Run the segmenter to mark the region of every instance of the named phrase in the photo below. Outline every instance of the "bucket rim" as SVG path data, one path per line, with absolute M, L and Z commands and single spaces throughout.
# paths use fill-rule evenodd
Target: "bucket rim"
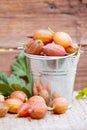
M 71 54 L 64 56 L 41 56 L 37 55 L 27 54 L 24 50 L 24 54 L 27 58 L 39 60 L 50 60 L 63 59 L 68 58 L 74 56 L 76 56 L 78 52 L 75 52 Z

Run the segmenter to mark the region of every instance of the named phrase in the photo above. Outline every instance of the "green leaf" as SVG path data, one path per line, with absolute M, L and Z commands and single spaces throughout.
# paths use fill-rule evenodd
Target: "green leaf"
M 20 64 L 16 62 L 17 63 L 13 63 L 12 65 L 13 73 L 18 76 L 22 76 L 20 77 L 26 76 L 26 73 L 22 68 Z
M 84 95 L 85 94 L 81 91 L 77 93 L 79 94 L 75 97 L 78 99 L 82 99 Z
M 12 86 L 10 87 L 12 87 L 14 91 L 19 90 L 23 89 L 22 88 L 19 84 L 15 83 L 10 85 Z
M 23 78 L 24 77 L 28 80 L 25 82 L 29 83 L 26 85 L 26 87 L 32 95 L 33 80 L 33 76 L 31 72 L 28 64 L 27 63 L 26 58 L 23 52 L 22 52 L 20 53 L 19 53 L 17 58 L 17 62 L 13 63 L 12 66 L 13 74 L 17 76 Z
M 33 76 L 30 70 L 29 71 L 29 67 L 26 60 L 26 57 L 25 57 L 23 52 L 19 53 L 17 57 L 17 61 L 14 63 L 13 63 L 11 67 L 12 67 L 12 73 L 8 78 L 7 75 L 1 72 L 0 73 L 0 94 L 2 94 L 6 96 L 9 96 L 11 93 L 12 92 L 16 90 L 20 90 L 24 91 L 27 95 L 29 97 L 33 96 L 32 95 L 33 80 Z M 28 80 L 23 80 L 26 79 Z
M 25 87 L 30 93 L 32 96 L 32 87 L 31 83 L 28 83 Z
M 24 87 L 23 86 L 22 91 L 23 91 L 28 95 L 26 96 L 31 97 L 32 96 L 30 92 Z
M 23 52 L 21 52 L 18 54 L 17 61 L 18 62 L 13 63 L 12 66 L 13 73 L 17 75 L 18 76 L 22 76 L 20 77 L 27 76 L 27 72 L 28 70 L 27 66 L 26 57 L 25 57 Z
M 0 83 L 0 93 L 6 96 L 9 96 L 13 91 L 13 89 L 8 86 L 10 85 L 6 84 L 2 83 L 4 84 Z
M 9 82 L 6 74 L 2 72 L 0 72 L 0 83 L 4 83 L 9 85 Z
M 87 96 L 87 87 L 85 87 L 80 91 L 79 91 L 77 96 L 76 97 L 77 99 L 81 99 L 86 96 Z
M 26 93 L 28 97 L 31 97 L 32 96 L 30 92 L 29 93 L 29 89 L 28 91 L 25 87 L 22 87 L 18 84 L 12 84 L 11 87 L 15 90 L 13 91 L 20 90 Z
M 27 68 L 25 67 L 27 67 L 26 58 L 27 57 L 25 57 L 23 52 L 21 52 L 20 54 L 19 52 L 18 59 L 18 60 L 22 67 L 25 72 L 26 72 Z
M 32 90 L 34 82 L 33 80 L 33 76 L 31 72 L 30 71 L 28 77 L 29 75 L 29 84 L 27 84 L 27 87 L 30 89 L 31 93 L 32 94 L 33 94 Z
M 86 87 L 85 88 L 84 87 L 82 91 L 86 97 L 87 95 L 87 87 Z
M 10 85 L 13 84 L 18 84 L 23 87 L 26 86 L 26 82 L 21 78 L 18 78 L 20 77 L 13 75 L 15 74 L 11 74 L 9 78 L 8 78 Z

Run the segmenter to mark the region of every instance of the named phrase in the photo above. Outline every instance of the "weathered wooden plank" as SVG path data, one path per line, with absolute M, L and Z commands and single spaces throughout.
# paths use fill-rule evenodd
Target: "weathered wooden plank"
M 82 3 L 87 4 L 87 0 L 82 0 Z
M 19 0 L 21 1 L 15 0 L 16 1 L 9 0 L 9 2 L 6 0 L 1 1 L 3 0 L 1 0 L 0 3 L 1 13 L 0 13 L 1 15 L 5 14 L 9 15 L 11 14 L 16 15 L 14 14 L 18 14 L 22 15 L 20 14 L 36 13 L 36 14 L 39 13 L 55 13 L 55 12 L 59 13 L 57 12 L 61 13 L 59 12 L 66 13 L 72 13 L 74 12 L 75 13 L 77 8 L 78 11 L 78 9 L 81 4 L 82 3 L 78 0 L 76 1 L 74 0 L 74 2 L 66 0 L 63 0 L 63 2 L 60 0 L 53 0 L 55 1 L 51 0 L 52 1 L 48 0 L 38 0 L 34 1 L 36 0 L 29 1 L 25 0 L 26 1 L 22 0 Z M 84 4 L 83 7 L 84 9 Z M 70 9 L 73 8 L 75 9 Z
M 13 19 L 6 21 L 8 20 L 4 19 L 1 21 L 0 22 L 0 46 L 4 47 L 8 47 L 9 43 L 10 45 L 15 47 L 17 45 L 15 44 L 11 45 L 10 40 L 8 45 L 7 42 L 9 42 L 5 40 L 11 39 L 15 39 L 17 41 L 15 38 L 15 37 L 21 37 L 21 39 L 22 39 L 28 35 L 34 35 L 32 34 L 36 31 L 35 30 L 43 28 L 48 28 L 48 26 L 52 28 L 55 31 L 64 31 L 70 34 L 73 39 L 73 43 L 74 41 L 78 42 L 82 41 L 85 45 L 87 43 L 86 40 L 87 40 L 86 35 L 86 29 L 87 27 L 85 27 L 86 25 L 84 21 L 83 23 L 81 24 L 85 26 L 80 28 L 76 25 L 76 20 L 72 16 L 70 17 L 63 16 L 63 17 L 59 15 L 58 17 L 57 15 L 57 19 L 54 15 L 48 17 L 42 18 L 42 16 L 37 18 L 37 21 L 36 18 L 32 18 L 32 20 L 31 21 L 27 19 L 24 21 L 21 20 L 23 19 Z M 66 18 L 69 20 L 68 22 L 66 19 Z M 52 18 L 53 16 L 54 18 L 54 19 Z M 16 39 L 20 40 L 18 38 Z M 62 21 L 62 25 L 61 23 Z M 3 41 L 3 45 L 2 43 Z
M 9 51 L 4 51 L 0 52 L 0 71 L 4 72 L 8 75 L 12 74 L 11 73 L 11 67 L 12 63 L 16 61 L 16 56 L 18 55 L 19 51 L 17 50 L 11 50 Z
M 60 0 L 50 0 L 44 1 L 46 0 L 36 0 L 29 1 L 25 0 L 18 1 L 20 0 L 14 0 L 16 1 L 9 0 L 9 2 L 6 0 L 1 0 L 0 3 L 0 36 L 4 38 L 9 35 L 9 36 L 16 35 L 20 36 L 20 35 L 24 36 L 28 35 L 32 35 L 35 30 L 42 28 L 46 28 L 49 26 L 55 31 L 65 31 L 69 33 L 77 42 L 85 40 L 84 41 L 84 42 L 87 41 L 86 34 L 87 36 L 87 23 L 86 25 L 87 17 L 87 10 L 85 4 L 81 4 L 83 3 L 79 0 L 72 0 L 74 1 L 68 0 L 64 0 L 63 2 Z M 5 43 L 2 45 L 1 41 L 0 43 L 3 47 Z
M 85 52 L 86 53 L 81 54 L 81 56 L 78 64 L 76 76 L 75 89 L 78 89 L 86 86 L 87 84 L 87 60 L 86 59 L 87 55 L 86 50 L 87 50 L 87 45 L 83 46 L 82 45 L 82 50 L 86 51 Z M 19 51 L 19 50 L 8 51 L 7 49 L 7 51 L 5 50 L 4 52 L 0 52 L 0 70 L 5 72 L 9 75 L 11 72 L 11 68 L 10 68 L 12 63 L 16 60 L 15 58 L 17 55 Z M 10 40 L 7 41 L 10 41 L 11 40 L 11 41 L 12 43 L 12 44 L 16 41 L 12 39 L 12 40 L 11 39 Z M 22 40 L 21 37 L 20 40 Z
M 11 72 L 11 66 L 14 61 L 16 61 L 16 57 L 20 51 L 18 50 L 12 50 L 8 51 L 8 49 L 6 52 L 6 50 L 2 52 L 0 52 L 0 71 L 2 71 L 8 74 L 9 76 Z M 84 59 L 84 62 L 82 62 L 84 57 L 82 58 L 81 58 L 77 68 L 76 76 L 75 85 L 75 89 L 77 89 L 77 90 L 82 88 L 86 86 L 87 86 L 87 60 Z M 82 66 L 79 65 L 82 63 Z
M 27 37 L 20 34 L 17 35 L 17 34 L 13 35 L 9 36 L 11 35 L 9 35 L 1 37 L 0 35 L 0 48 L 12 48 L 17 49 L 17 47 L 22 46 L 22 43 L 27 43 L 29 41 L 29 37 L 28 39 Z
M 69 1 L 67 0 L 63 0 L 63 2 L 60 0 L 38 0 L 34 1 L 36 0 L 29 1 L 25 0 L 26 1 L 22 0 L 14 0 L 16 1 L 9 0 L 9 2 L 6 0 L 1 0 L 0 3 L 0 7 L 1 9 L 0 14 L 2 17 L 9 17 L 7 16 L 15 17 L 15 15 L 20 15 L 20 17 L 22 13 L 22 15 L 24 14 L 25 16 L 30 14 L 34 13 L 38 14 L 36 13 L 42 14 L 43 12 L 43 14 L 47 13 L 45 14 L 50 13 L 58 13 L 71 14 L 75 13 L 74 14 L 79 12 L 79 10 L 82 6 L 83 10 L 85 7 L 84 3 L 83 5 L 82 2 L 79 0 L 72 0 L 74 1 L 70 0 Z M 4 15 L 5 13 L 5 16 Z
M 83 77 L 76 76 L 76 78 L 74 88 L 76 90 L 80 90 L 85 87 L 87 87 L 87 76 L 81 76 Z

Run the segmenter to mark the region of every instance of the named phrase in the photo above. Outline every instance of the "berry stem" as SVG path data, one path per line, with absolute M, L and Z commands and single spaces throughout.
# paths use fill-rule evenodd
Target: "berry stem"
M 48 26 L 48 30 L 53 34 L 56 33 L 49 27 Z

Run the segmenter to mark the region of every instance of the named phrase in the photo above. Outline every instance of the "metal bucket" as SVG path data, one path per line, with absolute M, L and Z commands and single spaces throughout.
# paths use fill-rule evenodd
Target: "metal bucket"
M 77 65 L 79 58 L 80 53 L 79 52 L 76 54 L 71 54 L 67 56 L 60 57 L 56 56 L 40 56 L 32 55 L 24 53 L 25 55 L 28 59 L 29 68 L 33 75 L 34 80 L 37 81 L 35 80 L 41 81 L 44 87 L 46 84 L 50 84 L 51 88 L 51 93 L 53 92 L 57 92 L 63 97 L 67 99 L 70 105 L 72 104 L 72 97 L 74 86 L 75 79 L 77 67 Z

